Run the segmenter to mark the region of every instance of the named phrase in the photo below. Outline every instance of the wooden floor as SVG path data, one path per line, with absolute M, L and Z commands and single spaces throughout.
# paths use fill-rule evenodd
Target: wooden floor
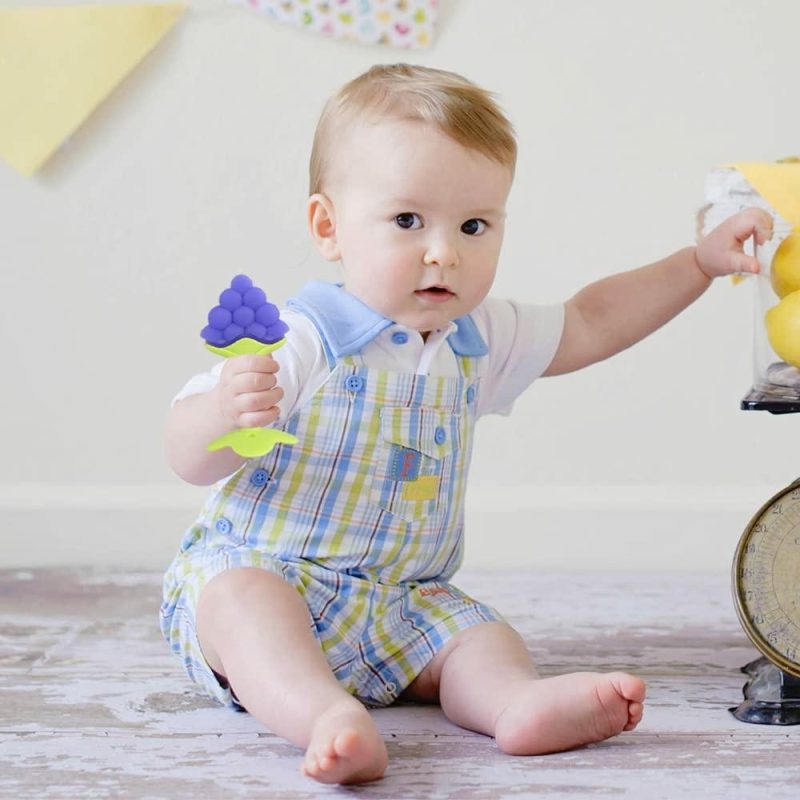
M 651 800 L 662 798 L 796 798 L 800 789 L 800 727 L 751 726 L 735 721 L 726 709 L 740 699 L 743 680 L 737 669 L 756 655 L 738 626 L 725 577 L 604 575 L 464 574 L 456 581 L 463 589 L 498 607 L 523 634 L 544 675 L 588 669 L 634 671 L 648 680 L 649 694 L 644 721 L 637 730 L 601 744 L 558 755 L 528 758 L 504 756 L 489 739 L 448 724 L 437 707 L 403 706 L 372 712 L 389 745 L 390 767 L 383 782 L 350 789 L 317 786 L 299 775 L 300 751 L 262 730 L 252 717 L 218 708 L 195 692 L 158 632 L 159 574 L 46 571 L 0 571 L 0 798 L 321 798 L 351 795 L 366 798 L 546 798 L 623 797 Z

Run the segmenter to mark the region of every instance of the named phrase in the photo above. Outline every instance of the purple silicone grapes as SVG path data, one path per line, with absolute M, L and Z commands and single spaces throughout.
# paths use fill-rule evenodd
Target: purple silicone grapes
M 263 290 L 253 285 L 252 280 L 247 276 L 242 274 L 234 277 L 229 288 L 225 289 L 220 295 L 218 305 L 211 309 L 208 315 L 208 325 L 203 328 L 201 335 L 207 344 L 221 348 L 229 346 L 241 338 L 248 337 L 264 344 L 273 344 L 283 338 L 288 330 L 288 326 L 281 320 L 277 307 L 268 301 Z

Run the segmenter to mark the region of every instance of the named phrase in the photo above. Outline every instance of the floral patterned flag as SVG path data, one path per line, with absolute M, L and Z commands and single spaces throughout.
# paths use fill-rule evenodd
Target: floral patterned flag
M 373 44 L 377 43 L 403 48 L 426 48 L 432 43 L 437 12 L 438 0 L 232 0 L 263 12 L 278 20 L 331 36 Z

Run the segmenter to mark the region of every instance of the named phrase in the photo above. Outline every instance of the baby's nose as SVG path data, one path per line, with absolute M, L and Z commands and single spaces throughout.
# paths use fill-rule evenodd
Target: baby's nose
M 434 240 L 429 243 L 424 257 L 424 263 L 429 266 L 436 265 L 442 267 L 458 266 L 458 251 L 454 242 L 447 238 L 442 237 Z

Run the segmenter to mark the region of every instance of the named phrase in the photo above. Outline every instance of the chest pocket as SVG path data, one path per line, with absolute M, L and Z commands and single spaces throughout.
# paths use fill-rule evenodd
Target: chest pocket
M 434 408 L 388 407 L 381 409 L 381 433 L 383 441 L 380 449 L 373 486 L 373 501 L 386 511 L 409 522 L 419 522 L 441 510 L 451 491 L 453 462 L 459 446 L 459 415 Z

